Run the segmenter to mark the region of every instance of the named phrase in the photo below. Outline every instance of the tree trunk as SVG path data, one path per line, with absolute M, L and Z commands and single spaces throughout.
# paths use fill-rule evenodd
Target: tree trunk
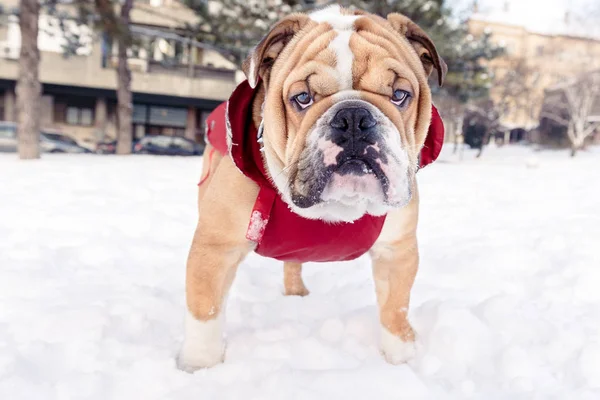
M 585 139 L 584 135 L 580 132 L 577 132 L 577 130 L 574 130 L 570 136 L 571 144 L 571 157 L 575 157 L 578 151 L 583 149 L 585 143 Z
M 585 144 L 578 141 L 576 143 L 572 143 L 571 148 L 570 156 L 573 157 L 575 157 L 579 151 L 584 150 Z
M 131 73 L 127 64 L 127 49 L 119 40 L 118 58 L 117 81 L 118 120 L 118 129 L 116 154 L 130 154 L 132 145 L 132 104 L 131 81 Z
M 39 5 L 38 0 L 20 0 L 19 24 L 21 33 L 21 45 L 19 63 L 19 75 L 16 87 L 18 136 L 18 151 L 20 159 L 40 159 L 40 121 L 41 99 L 41 85 L 39 81 L 39 67 L 40 55 L 37 43 L 38 31 Z
M 131 42 L 131 36 L 129 28 L 130 18 L 130 12 L 133 5 L 133 0 L 127 0 L 122 4 L 120 22 L 121 30 L 118 35 L 117 39 L 118 47 L 117 89 L 118 115 L 118 129 L 116 154 L 131 154 L 133 137 L 132 136 L 132 113 L 133 107 L 132 103 L 131 80 L 131 72 L 128 65 L 127 50 Z

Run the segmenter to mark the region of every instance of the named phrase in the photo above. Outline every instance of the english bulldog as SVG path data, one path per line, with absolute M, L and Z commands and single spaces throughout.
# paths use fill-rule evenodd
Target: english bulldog
M 443 140 L 431 128 L 442 123 L 432 104 L 428 78 L 435 68 L 440 86 L 448 69 L 427 34 L 407 17 L 393 13 L 384 18 L 364 12 L 332 6 L 307 14 L 293 14 L 279 21 L 250 54 L 243 67 L 247 78 L 209 120 L 209 131 L 198 198 L 199 218 L 187 264 L 186 287 L 187 309 L 183 344 L 178 357 L 178 366 L 186 372 L 208 367 L 224 361 L 225 347 L 223 336 L 225 303 L 238 266 L 251 251 L 284 261 L 284 286 L 286 295 L 308 295 L 301 275 L 302 263 L 350 260 L 367 253 L 371 256 L 381 327 L 381 353 L 390 364 L 406 362 L 415 352 L 415 335 L 407 318 L 411 290 L 418 267 L 417 225 L 419 199 L 416 178 L 418 168 L 435 158 Z M 423 146 L 433 135 L 433 143 Z

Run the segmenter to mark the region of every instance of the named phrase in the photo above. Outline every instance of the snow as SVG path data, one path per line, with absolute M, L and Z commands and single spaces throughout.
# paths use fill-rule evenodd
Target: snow
M 261 239 L 268 223 L 268 218 L 263 218 L 262 212 L 255 210 L 251 213 L 248 229 L 245 237 L 249 240 L 257 242 Z
M 0 154 L 0 399 L 262 399 L 547 399 L 600 399 L 600 260 L 598 254 L 600 219 L 598 176 L 600 148 L 569 158 L 568 151 L 536 152 L 524 147 L 488 148 L 478 161 L 469 150 L 461 163 L 450 154 L 451 144 L 438 162 L 420 171 L 421 212 L 419 230 L 421 262 L 408 314 L 417 334 L 416 355 L 408 364 L 392 366 L 379 354 L 380 336 L 374 290 L 367 257 L 350 263 L 310 264 L 304 267 L 305 282 L 311 293 L 308 297 L 283 297 L 282 264 L 253 254 L 241 265 L 228 300 L 226 330 L 227 349 L 224 364 L 189 374 L 176 369 L 176 358 L 183 336 L 185 263 L 196 219 L 196 185 L 201 170 L 201 158 L 165 158 L 146 156 L 45 155 L 41 161 L 18 162 L 13 154 Z

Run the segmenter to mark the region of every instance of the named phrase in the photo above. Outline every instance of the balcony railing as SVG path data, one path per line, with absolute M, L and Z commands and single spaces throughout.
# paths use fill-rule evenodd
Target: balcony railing
M 172 66 L 150 61 L 148 64 L 148 73 L 154 73 L 169 74 L 181 76 L 186 76 L 192 78 L 214 79 L 216 80 L 233 81 L 235 78 L 235 70 L 225 69 L 199 65 L 183 65 L 181 64 Z
M 137 72 L 155 74 L 164 74 L 184 77 L 188 77 L 192 79 L 210 79 L 226 81 L 233 81 L 235 78 L 235 70 L 221 68 L 217 68 L 209 66 L 180 64 L 170 65 L 159 62 L 151 61 L 138 58 L 129 58 L 128 63 L 130 68 L 133 72 Z M 109 67 L 116 68 L 118 64 L 118 58 L 113 56 L 110 60 Z

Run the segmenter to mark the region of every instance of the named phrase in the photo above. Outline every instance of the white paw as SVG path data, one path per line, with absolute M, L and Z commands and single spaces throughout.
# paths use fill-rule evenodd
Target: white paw
M 405 341 L 389 332 L 386 328 L 382 327 L 381 340 L 381 350 L 383 355 L 388 363 L 395 365 L 401 364 L 406 362 L 414 357 L 416 353 L 415 341 Z
M 225 349 L 223 337 L 223 327 L 222 318 L 218 318 L 206 321 L 200 321 L 196 319 L 188 312 L 186 315 L 185 326 L 185 337 L 177 361 L 178 368 L 186 372 L 193 372 L 199 369 L 211 367 L 222 362 L 223 362 Z

